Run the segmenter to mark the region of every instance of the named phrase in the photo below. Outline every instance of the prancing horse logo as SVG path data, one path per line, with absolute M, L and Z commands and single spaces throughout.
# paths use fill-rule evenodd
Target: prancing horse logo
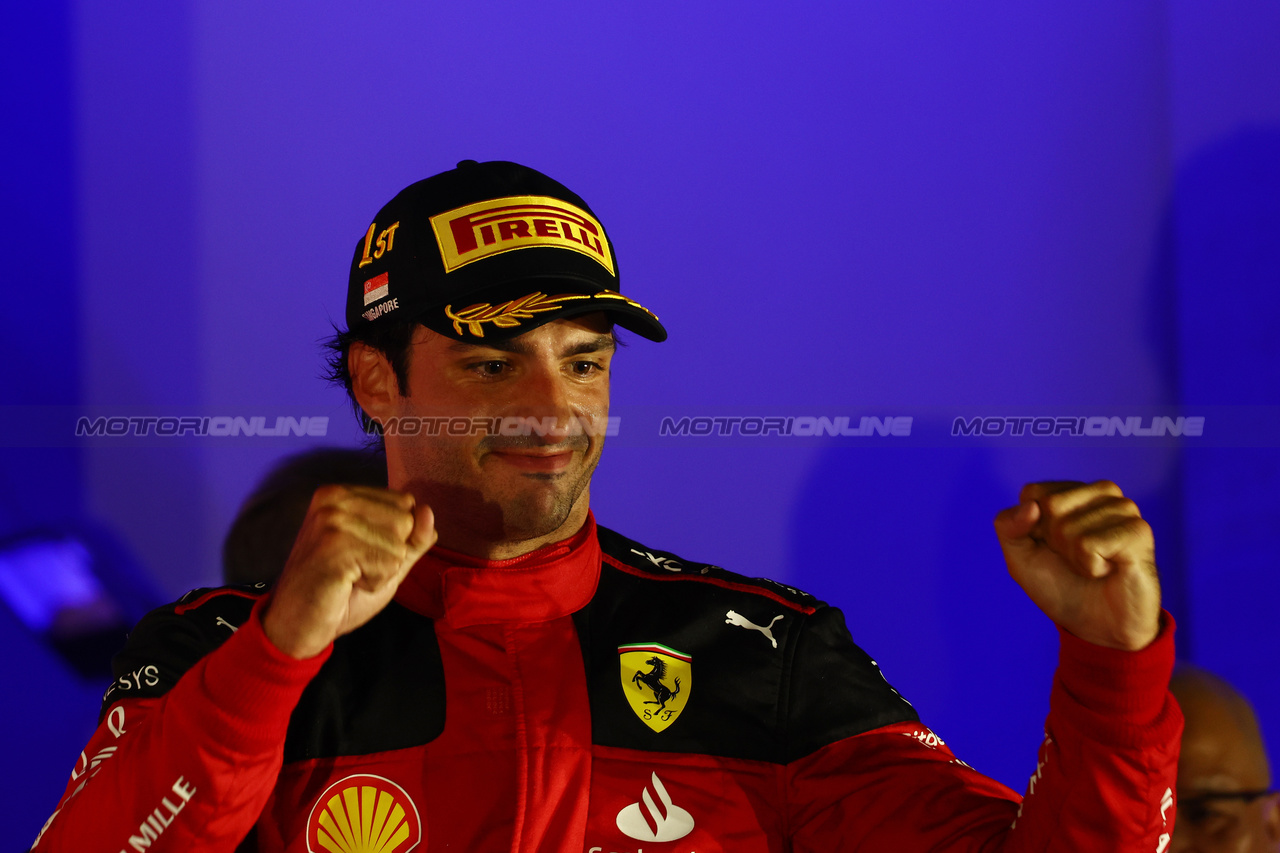
M 692 684 L 692 656 L 658 643 L 638 643 L 619 646 L 620 664 L 620 678 L 625 698 L 637 717 L 655 732 L 661 732 L 674 722 L 686 706 Z
M 652 690 L 654 695 L 654 700 L 645 700 L 645 704 L 657 704 L 659 711 L 665 710 L 667 702 L 679 695 L 681 687 L 681 680 L 678 676 L 674 680 L 675 689 L 671 690 L 661 682 L 667 676 L 667 664 L 659 657 L 655 656 L 648 659 L 645 663 L 653 667 L 648 673 L 636 672 L 631 680 L 639 687 L 640 683 Z
M 733 610 L 729 610 L 726 614 L 726 624 L 737 626 L 760 632 L 769 640 L 773 648 L 777 648 L 778 644 L 772 633 L 771 629 L 776 622 L 783 619 L 784 615 L 778 615 L 771 620 L 767 627 L 758 625 Z

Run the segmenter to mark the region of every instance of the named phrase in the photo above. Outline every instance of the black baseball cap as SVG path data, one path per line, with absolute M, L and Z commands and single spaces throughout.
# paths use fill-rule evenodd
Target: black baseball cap
M 665 341 L 667 332 L 653 313 L 620 293 L 616 256 L 604 228 L 583 200 L 556 181 L 528 167 L 506 161 L 478 162 L 466 159 L 454 169 L 409 185 L 385 205 L 357 242 L 350 271 L 346 315 L 350 332 L 400 320 L 414 320 L 447 337 L 468 342 L 501 341 L 558 318 L 603 311 L 618 325 L 653 341 Z

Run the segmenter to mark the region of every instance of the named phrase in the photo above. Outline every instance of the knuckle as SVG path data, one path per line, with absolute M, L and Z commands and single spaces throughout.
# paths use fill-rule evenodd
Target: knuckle
M 315 525 L 322 531 L 328 533 L 343 532 L 346 528 L 346 514 L 335 507 L 327 506 L 319 509 L 312 515 Z
M 1113 495 L 1118 497 L 1122 497 L 1123 493 L 1119 486 L 1112 481 L 1103 479 L 1096 481 L 1089 485 L 1093 488 L 1105 494 Z
M 1130 498 L 1126 497 L 1118 497 L 1115 502 L 1114 505 L 1118 510 L 1127 515 L 1131 515 L 1138 518 L 1140 514 L 1138 506 L 1136 502 Z
M 1042 510 L 1047 515 L 1055 519 L 1064 513 L 1064 509 L 1069 499 L 1065 492 L 1052 492 L 1040 498 L 1039 501 Z
M 354 561 L 358 566 L 359 577 L 367 581 L 378 576 L 380 572 L 380 566 L 385 557 L 379 549 L 365 547 L 360 551 L 358 559 Z
M 411 493 L 400 491 L 394 489 L 383 487 L 377 487 L 372 490 L 377 494 L 379 500 L 389 505 L 398 509 L 408 509 L 414 505 L 415 500 Z
M 405 513 L 397 516 L 393 522 L 393 530 L 399 540 L 407 539 L 411 534 L 415 526 L 415 517 L 411 514 Z
M 1154 540 L 1153 530 L 1148 522 L 1141 518 L 1133 518 L 1125 523 L 1126 530 L 1133 536 L 1140 539 L 1145 542 Z
M 352 555 L 347 559 L 341 560 L 336 563 L 335 574 L 339 577 L 346 583 L 354 583 L 358 581 L 362 573 L 361 562 Z
M 377 549 L 379 559 L 383 565 L 393 566 L 398 564 L 407 550 L 407 546 L 405 542 L 383 537 L 379 542 Z
M 405 550 L 401 548 L 391 548 L 380 551 L 377 556 L 369 561 L 365 574 L 369 581 L 375 586 L 379 586 L 395 575 L 405 558 Z
M 1061 501 L 1050 498 L 1044 498 L 1039 501 L 1043 523 L 1047 529 L 1065 531 L 1070 529 L 1071 515 L 1066 510 Z
M 327 484 L 317 487 L 313 493 L 312 502 L 312 506 L 331 504 L 341 500 L 346 495 L 347 489 L 343 486 L 335 484 Z
M 346 532 L 337 526 L 326 526 L 321 532 L 319 538 L 319 544 L 320 548 L 329 551 L 334 551 L 344 549 L 348 544 L 348 538 Z

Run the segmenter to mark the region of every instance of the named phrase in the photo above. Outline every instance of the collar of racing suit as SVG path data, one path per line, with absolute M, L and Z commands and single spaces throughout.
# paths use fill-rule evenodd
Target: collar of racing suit
M 590 512 L 582 528 L 572 537 L 509 560 L 495 561 L 485 560 L 436 546 L 429 551 L 410 573 L 396 593 L 396 601 L 414 611 L 458 628 L 487 624 L 544 622 L 572 614 L 586 605 L 595 593 L 601 570 L 601 554 L 594 517 Z

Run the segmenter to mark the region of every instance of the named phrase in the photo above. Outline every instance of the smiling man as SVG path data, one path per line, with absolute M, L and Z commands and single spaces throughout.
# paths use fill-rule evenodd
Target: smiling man
M 405 395 L 381 352 L 358 344 L 353 353 L 361 408 L 379 423 L 391 423 L 403 435 L 415 425 L 440 424 L 447 433 L 456 416 L 472 427 L 468 435 L 439 435 L 422 440 L 388 442 L 388 467 L 396 482 L 408 485 L 407 490 L 448 515 L 445 545 L 499 560 L 573 534 L 586 520 L 590 478 L 600 458 L 609 407 L 609 367 L 617 344 L 603 312 L 550 322 L 516 338 L 482 344 L 455 342 L 421 327 L 414 331 L 408 350 L 408 381 Z
M 558 183 L 518 164 L 468 162 L 405 189 L 383 208 L 356 245 L 349 281 L 346 330 L 334 341 L 334 368 L 366 421 L 384 432 L 389 488 L 329 486 L 318 490 L 276 587 L 198 590 L 143 620 L 118 658 L 99 727 L 34 850 L 382 852 L 429 850 L 614 853 L 996 850 L 1006 851 L 1165 850 L 1172 830 L 1180 712 L 1167 691 L 1173 656 L 1172 623 L 1161 610 L 1150 529 L 1114 483 L 1033 483 L 994 522 L 1010 574 L 1061 629 L 1061 656 L 1043 743 L 1024 799 L 956 759 L 852 640 L 839 611 L 798 590 L 688 560 L 598 526 L 589 508 L 590 484 L 607 431 L 614 324 L 657 342 L 667 334 L 652 312 L 620 293 L 614 247 L 587 203 Z

